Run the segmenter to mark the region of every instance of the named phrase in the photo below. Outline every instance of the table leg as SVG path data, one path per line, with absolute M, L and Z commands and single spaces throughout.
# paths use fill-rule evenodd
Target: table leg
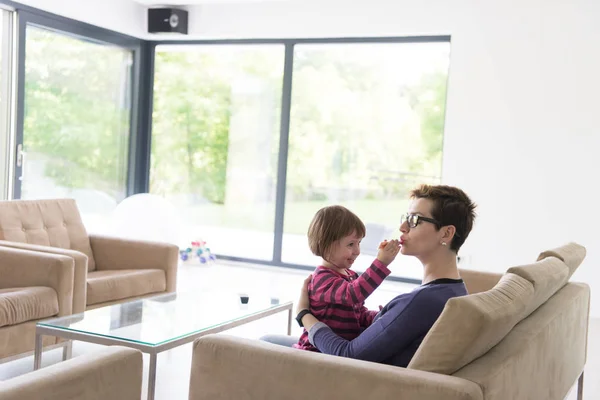
M 63 356 L 62 360 L 65 361 L 71 358 L 72 356 L 72 340 L 68 340 L 68 341 L 63 348 Z
M 288 336 L 291 335 L 292 321 L 292 316 L 293 310 L 291 307 L 288 311 L 288 323 L 287 334 Z
M 34 360 L 34 370 L 38 370 L 41 366 L 41 360 L 43 347 L 42 346 L 42 335 L 37 333 L 36 332 L 35 339 Z
M 156 371 L 157 358 L 157 354 L 150 354 L 149 374 L 148 385 L 148 400 L 154 400 L 155 396 Z

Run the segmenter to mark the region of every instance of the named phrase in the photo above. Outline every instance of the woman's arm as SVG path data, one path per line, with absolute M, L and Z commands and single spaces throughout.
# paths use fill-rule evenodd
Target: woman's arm
M 309 341 L 323 353 L 376 362 L 382 362 L 398 354 L 415 340 L 426 333 L 433 324 L 443 309 L 438 302 L 429 300 L 426 292 L 419 292 L 399 296 L 392 307 L 356 338 L 350 342 L 338 336 L 326 325 L 320 322 L 313 316 L 308 314 L 303 317 L 302 321 L 309 334 Z

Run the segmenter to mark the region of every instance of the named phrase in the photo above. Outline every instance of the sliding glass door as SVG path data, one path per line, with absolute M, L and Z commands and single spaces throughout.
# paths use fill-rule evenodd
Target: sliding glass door
M 10 153 L 13 121 L 12 114 L 14 78 L 13 67 L 13 55 L 14 41 L 13 26 L 14 16 L 12 11 L 0 9 L 0 200 L 9 199 L 10 175 Z
M 68 197 L 76 200 L 86 226 L 91 230 L 101 230 L 119 201 L 126 197 L 132 86 L 132 50 L 89 40 L 39 26 L 27 24 L 26 29 L 24 81 L 24 116 L 22 140 L 19 144 L 17 164 L 20 172 L 17 182 L 20 199 L 58 198 Z
M 271 261 L 273 253 L 275 202 L 279 145 L 284 53 L 284 45 L 249 46 L 210 46 L 158 46 L 156 50 L 151 164 L 150 177 L 150 192 L 164 197 L 176 205 L 183 220 L 182 237 L 189 241 L 203 239 L 209 243 L 213 252 L 228 256 Z
M 318 261 L 309 251 L 306 238 L 308 226 L 315 212 L 326 205 L 341 204 L 355 212 L 366 224 L 367 236 L 362 243 L 362 254 L 353 268 L 360 270 L 367 268 L 376 254 L 380 240 L 399 237 L 400 215 L 407 211 L 409 191 L 420 183 L 438 184 L 441 180 L 443 132 L 450 43 L 376 43 L 300 44 L 294 45 L 293 87 L 292 91 L 282 261 L 287 263 L 315 265 Z M 402 261 L 402 271 L 393 271 L 399 275 L 421 278 L 420 266 L 407 259 Z

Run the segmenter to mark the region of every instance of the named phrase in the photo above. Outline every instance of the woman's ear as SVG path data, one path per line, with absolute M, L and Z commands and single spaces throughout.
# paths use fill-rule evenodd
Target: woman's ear
M 444 232 L 442 238 L 448 242 L 450 242 L 453 238 L 456 232 L 456 229 L 454 225 L 447 225 L 449 226 L 445 226 L 442 228 Z

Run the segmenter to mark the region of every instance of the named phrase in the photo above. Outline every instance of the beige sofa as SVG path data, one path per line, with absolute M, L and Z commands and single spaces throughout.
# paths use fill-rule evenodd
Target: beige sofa
M 71 307 L 53 315 L 65 315 L 143 297 L 175 291 L 178 260 L 178 248 L 174 245 L 121 239 L 87 234 L 74 199 L 57 199 L 56 200 L 16 201 L 0 201 L 0 263 L 7 257 L 15 257 L 15 250 L 24 251 L 28 254 L 35 252 L 41 266 L 57 259 L 70 260 L 72 271 L 70 295 Z M 8 328 L 0 326 L 0 360 L 8 355 L 32 350 L 34 346 L 34 322 L 25 327 L 18 324 L 9 324 Z M 2 285 L 7 278 L 17 283 L 20 272 L 19 267 L 6 272 L 15 276 L 2 275 Z M 35 266 L 31 263 L 30 273 L 35 276 Z M 27 283 L 19 284 L 14 283 L 15 287 L 31 286 Z M 18 266 L 18 260 L 12 265 Z
M 342 399 L 497 400 L 563 400 L 573 385 L 582 374 L 586 359 L 590 290 L 586 284 L 567 282 L 585 256 L 585 249 L 574 243 L 542 254 L 536 263 L 509 269 L 505 275 L 461 271 L 470 295 L 451 299 L 415 354 L 408 368 L 403 368 L 303 351 L 258 341 L 219 335 L 205 336 L 194 343 L 189 399 L 195 400 L 214 399 Z
M 74 262 L 72 258 L 64 255 L 46 254 L 20 249 L 8 248 L 0 251 L 0 359 L 4 359 L 33 349 L 36 321 L 46 318 L 72 314 Z M 56 339 L 52 337 L 43 337 L 43 344 L 47 346 L 56 344 Z
M 143 361 L 141 351 L 122 347 L 114 346 L 68 360 L 0 383 L 0 399 L 5 400 L 113 400 L 140 400 L 141 394 Z

